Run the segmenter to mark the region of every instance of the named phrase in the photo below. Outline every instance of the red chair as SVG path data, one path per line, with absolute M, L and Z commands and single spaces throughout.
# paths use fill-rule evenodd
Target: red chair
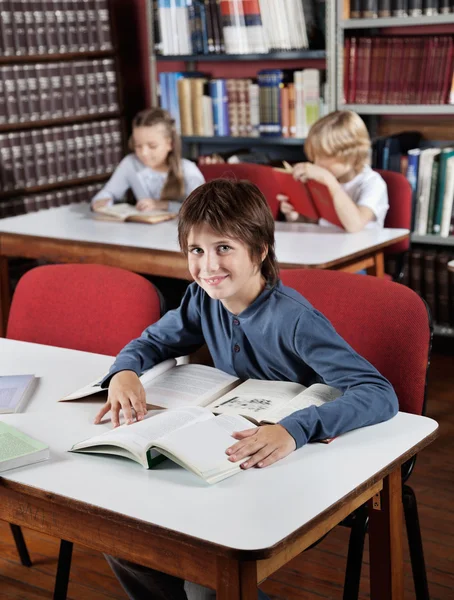
M 239 180 L 243 179 L 255 184 L 265 196 L 274 218 L 276 221 L 279 210 L 279 203 L 276 198 L 280 191 L 272 176 L 272 167 L 264 165 L 260 165 L 249 163 L 240 163 L 230 164 L 223 163 L 217 164 L 200 165 L 200 169 L 206 180 L 209 181 L 218 178 L 226 178 Z
M 27 272 L 18 283 L 12 301 L 7 328 L 7 338 L 114 356 L 132 339 L 139 336 L 146 327 L 160 318 L 161 306 L 159 293 L 149 281 L 137 274 L 115 267 L 91 264 L 75 264 L 71 265 L 50 265 L 37 267 Z M 54 598 L 66 598 L 71 563 L 73 543 L 61 539 Z M 18 525 L 10 525 L 23 566 L 32 566 L 21 529 Z
M 326 270 L 282 270 L 281 275 L 282 282 L 298 291 L 330 320 L 340 335 L 359 353 L 375 366 L 393 385 L 397 395 L 401 411 L 422 415 L 425 411 L 426 383 L 432 336 L 432 325 L 426 303 L 411 289 L 393 282 L 378 278 Z M 429 596 L 415 494 L 410 486 L 405 485 L 416 460 L 412 459 L 402 467 L 403 493 L 403 503 L 416 595 L 417 600 L 429 600 Z M 358 598 L 364 541 L 368 523 L 367 510 L 365 506 L 354 512 L 344 524 L 352 528 L 350 538 L 343 600 L 354 600 Z

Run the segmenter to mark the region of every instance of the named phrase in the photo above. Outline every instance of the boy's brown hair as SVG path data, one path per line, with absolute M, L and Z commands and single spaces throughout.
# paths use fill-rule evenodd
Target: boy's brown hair
M 332 112 L 315 122 L 310 129 L 304 145 L 304 149 L 307 156 L 312 162 L 318 157 L 333 158 L 351 166 L 357 175 L 366 164 L 370 164 L 370 157 L 371 141 L 364 121 L 353 111 L 346 110 Z
M 139 127 L 146 127 L 160 125 L 164 127 L 166 135 L 171 139 L 172 149 L 169 153 L 167 159 L 167 163 L 169 167 L 168 176 L 161 192 L 160 200 L 180 200 L 184 195 L 184 180 L 181 163 L 181 140 L 176 129 L 175 121 L 167 111 L 160 108 L 156 107 L 140 111 L 134 118 L 132 124 L 132 129 Z M 129 146 L 130 150 L 135 151 L 133 133 L 129 139 Z
M 256 185 L 244 180 L 216 179 L 197 187 L 184 201 L 179 213 L 178 235 L 180 247 L 186 256 L 188 252 L 188 237 L 192 228 L 205 224 L 209 226 L 217 233 L 221 235 L 226 235 L 243 243 L 249 248 L 251 259 L 259 265 L 263 276 L 269 285 L 274 285 L 279 277 L 279 270 L 275 256 L 274 221 L 272 214 L 265 198 Z M 267 251 L 266 258 L 262 261 L 263 250 Z

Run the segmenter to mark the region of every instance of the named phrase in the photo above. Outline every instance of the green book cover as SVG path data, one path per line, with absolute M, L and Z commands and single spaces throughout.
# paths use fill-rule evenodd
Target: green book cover
M 440 158 L 438 181 L 434 211 L 433 226 L 432 231 L 427 230 L 436 234 L 440 233 L 443 209 L 443 205 L 446 182 L 446 176 L 447 160 L 454 155 L 454 148 L 448 147 L 450 148 L 444 148 L 441 153 Z
M 10 469 L 45 460 L 49 457 L 49 449 L 47 445 L 34 439 L 2 421 L 0 421 L 0 472 Z

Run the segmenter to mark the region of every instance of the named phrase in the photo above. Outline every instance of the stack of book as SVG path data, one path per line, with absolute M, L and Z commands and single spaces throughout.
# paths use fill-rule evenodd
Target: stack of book
M 400 17 L 413 16 L 418 17 L 422 15 L 430 16 L 438 14 L 448 14 L 452 11 L 449 0 L 426 0 L 422 3 L 421 0 L 404 0 L 395 0 L 384 2 L 377 0 L 350 0 L 350 18 L 366 18 L 389 17 Z
M 345 40 L 344 55 L 344 103 L 351 104 L 445 104 L 454 102 L 450 95 L 453 78 L 454 50 L 454 40 L 452 35 L 433 35 L 435 36 L 377 37 L 352 37 Z
M 305 138 L 312 124 L 326 112 L 319 70 L 311 69 L 289 72 L 278 69 L 266 69 L 258 72 L 256 82 L 252 79 L 209 79 L 209 75 L 202 73 L 160 73 L 160 105 L 169 111 L 175 119 L 182 136 L 214 136 L 251 137 L 265 136 Z

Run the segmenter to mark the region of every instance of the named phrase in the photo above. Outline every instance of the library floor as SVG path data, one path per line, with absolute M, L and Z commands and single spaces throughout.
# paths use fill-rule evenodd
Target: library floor
M 432 355 L 428 395 L 428 415 L 440 422 L 440 434 L 438 439 L 420 455 L 410 482 L 417 495 L 424 543 L 431 600 L 449 600 L 453 599 L 454 579 L 454 513 L 452 509 L 454 501 L 454 371 L 453 366 L 454 340 L 438 341 Z M 274 600 L 302 600 L 341 599 L 348 534 L 346 529 L 337 527 L 316 548 L 304 553 L 264 583 L 262 588 Z M 31 568 L 22 567 L 18 561 L 9 527 L 0 521 L 0 597 L 6 600 L 28 600 L 51 599 L 58 551 L 58 540 L 26 530 L 24 532 L 33 563 Z M 69 600 L 125 600 L 126 596 L 119 587 L 103 556 L 75 545 L 68 596 Z M 407 547 L 405 550 L 405 600 L 414 600 L 414 594 Z M 368 560 L 366 547 L 361 588 L 360 600 L 368 599 Z

